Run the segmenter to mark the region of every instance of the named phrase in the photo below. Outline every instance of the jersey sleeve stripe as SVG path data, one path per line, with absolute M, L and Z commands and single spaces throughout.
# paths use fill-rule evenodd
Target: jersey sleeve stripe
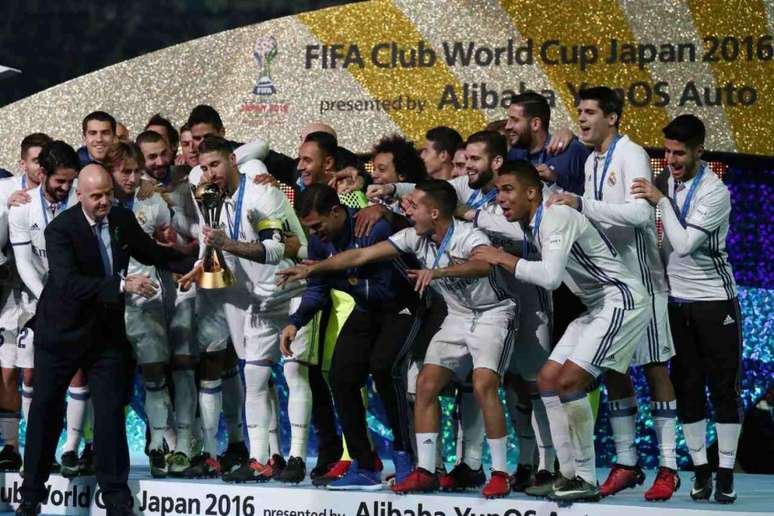
M 22 242 L 11 242 L 11 245 L 14 246 L 20 246 L 27 245 L 31 244 L 31 241 L 26 241 Z

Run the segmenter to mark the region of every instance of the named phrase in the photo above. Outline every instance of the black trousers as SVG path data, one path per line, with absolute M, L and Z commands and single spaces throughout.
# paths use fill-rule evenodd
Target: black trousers
M 128 374 L 127 370 L 131 363 L 129 347 L 117 346 L 79 351 L 71 350 L 53 352 L 37 345 L 34 352 L 35 368 L 35 392 L 30 409 L 26 440 L 24 463 L 24 476 L 21 492 L 24 499 L 39 502 L 45 499 L 46 493 L 44 484 L 48 479 L 58 440 L 63 425 L 66 391 L 72 377 L 78 369 L 83 369 L 86 375 L 94 410 L 94 437 L 96 476 L 105 503 L 108 507 L 129 504 L 132 499 L 127 483 L 130 464 L 126 432 L 124 406 L 126 399 Z
M 668 308 L 671 329 L 677 355 L 672 359 L 671 378 L 676 391 L 678 415 L 681 422 L 690 424 L 706 418 L 705 388 L 709 388 L 715 420 L 720 423 L 740 423 L 743 417 L 740 390 L 741 358 L 742 350 L 741 315 L 737 298 L 731 300 L 684 303 L 669 303 Z
M 366 383 L 368 375 L 371 374 L 384 407 L 394 438 L 392 447 L 396 450 L 411 451 L 410 441 L 403 430 L 408 427 L 410 414 L 405 384 L 394 381 L 393 366 L 408 356 L 413 339 L 409 339 L 414 319 L 412 315 L 398 313 L 385 307 L 384 311 L 364 311 L 356 309 L 350 314 L 339 335 L 332 359 L 330 376 L 336 409 L 350 454 L 362 468 L 371 470 L 375 469 L 375 457 L 369 441 L 366 417 L 360 390 Z

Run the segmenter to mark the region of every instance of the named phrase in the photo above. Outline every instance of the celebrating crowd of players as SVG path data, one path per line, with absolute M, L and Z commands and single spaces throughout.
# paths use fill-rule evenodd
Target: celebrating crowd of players
M 725 248 L 731 206 L 728 190 L 702 159 L 705 129 L 693 115 L 678 116 L 663 131 L 668 172 L 657 186 L 646 150 L 618 131 L 624 105 L 612 89 L 597 86 L 580 92 L 578 138 L 566 130 L 549 133 L 550 109 L 544 97 L 530 91 L 513 97 L 503 131 L 481 130 L 466 138 L 448 126 L 429 129 L 420 152 L 400 135 L 384 137 L 372 149 L 372 170 L 367 172 L 361 158 L 338 145 L 334 129 L 318 122 L 303 129 L 297 159 L 274 152 L 262 138 L 243 144 L 229 141 L 219 114 L 206 104 L 195 107 L 181 130 L 157 114 L 133 142 L 112 116 L 97 110 L 83 119 L 83 146 L 79 150 L 39 132 L 21 141 L 20 174 L 0 181 L 1 314 L 0 469 L 19 470 L 19 409 L 26 419 L 36 382 L 32 333 L 36 302 L 48 277 L 45 228 L 56 215 L 77 204 L 77 172 L 91 162 L 105 168 L 114 177 L 114 205 L 132 210 L 143 229 L 159 243 L 202 258 L 206 246 L 221 250 L 236 282 L 225 289 L 197 287 L 206 259 L 183 277 L 132 261 L 126 276 L 145 278 L 138 294 L 127 296 L 126 329 L 142 379 L 148 430 L 147 451 L 153 477 L 216 477 L 235 482 L 304 481 L 310 426 L 318 433 L 317 465 L 309 472 L 314 484 L 333 489 L 381 490 L 382 464 L 369 437 L 364 392 L 371 376 L 392 432 L 393 492 L 400 493 L 479 488 L 487 498 L 518 491 L 559 501 L 596 500 L 646 481 L 635 446 L 637 405 L 629 373 L 631 365 L 645 370 L 661 465 L 644 498 L 667 501 L 680 486 L 676 456 L 676 424 L 679 417 L 694 467 L 692 499 L 734 502 L 733 471 L 741 420 L 739 389 L 741 322 L 734 281 Z M 93 473 L 93 449 L 89 443 L 89 388 L 79 372 L 69 386 L 61 474 L 70 477 Z M 607 479 L 598 487 L 594 448 L 595 409 L 600 383 L 605 385 L 617 459 Z M 449 395 L 459 403 L 457 462 L 448 472 L 441 451 L 439 396 Z M 278 399 L 272 374 L 280 363 L 288 389 L 290 452 L 286 461 L 280 449 Z M 206 224 L 191 188 L 206 182 L 225 192 L 219 218 Z M 714 484 L 706 452 L 705 388 L 709 388 L 718 438 L 719 465 Z M 507 416 L 519 438 L 519 465 L 511 475 L 506 460 Z M 228 448 L 218 454 L 217 436 L 221 414 L 228 430 Z M 481 452 L 485 438 L 491 455 L 491 475 L 484 475 Z M 499 388 L 506 389 L 506 408 L 500 403 Z M 657 233 L 657 210 L 664 229 Z

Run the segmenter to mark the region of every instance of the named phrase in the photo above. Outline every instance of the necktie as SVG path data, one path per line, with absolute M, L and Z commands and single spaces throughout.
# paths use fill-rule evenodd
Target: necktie
M 108 229 L 108 225 L 106 221 L 102 221 L 97 223 L 93 226 L 99 249 L 102 260 L 105 276 L 113 276 L 112 258 L 112 254 L 110 251 L 110 238 Z

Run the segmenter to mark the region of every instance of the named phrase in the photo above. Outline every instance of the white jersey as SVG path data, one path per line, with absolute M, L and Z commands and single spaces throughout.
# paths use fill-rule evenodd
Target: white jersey
M 30 202 L 10 209 L 8 222 L 10 238 L 18 271 L 23 282 L 32 293 L 35 298 L 39 298 L 46 280 L 49 269 L 44 231 L 53 218 L 68 208 L 78 203 L 75 187 L 71 188 L 67 201 L 58 205 L 55 210 L 43 195 L 42 186 L 38 187 L 28 192 L 31 198 Z
M 522 239 L 526 235 L 540 253 L 541 261 L 519 260 L 515 270 L 516 279 L 534 284 L 550 290 L 556 289 L 562 281 L 579 297 L 588 308 L 612 305 L 631 310 L 645 303 L 646 293 L 644 286 L 625 266 L 616 249 L 607 241 L 602 233 L 585 217 L 572 208 L 558 205 L 548 207 L 544 205 L 537 228 L 538 213 L 534 216 L 526 233 L 519 223 L 508 222 L 504 217 L 491 215 L 485 211 L 479 211 L 477 218 L 477 226 L 488 228 L 512 236 L 514 240 Z
M 139 225 L 148 236 L 153 238 L 155 231 L 163 226 L 171 224 L 171 214 L 168 205 L 159 193 L 154 193 L 146 199 L 139 199 L 135 193 L 131 206 L 124 206 L 132 210 Z M 160 279 L 159 271 L 153 266 L 143 264 L 131 257 L 127 270 L 127 275 L 145 275 L 157 281 Z M 161 298 L 162 292 L 160 288 L 153 298 L 148 299 L 135 294 L 128 296 L 127 303 L 132 305 L 139 306 L 149 301 Z
M 643 148 L 630 140 L 627 136 L 622 136 L 616 144 L 605 175 L 605 165 L 610 149 L 604 153 L 591 152 L 585 163 L 586 182 L 582 202 L 582 213 L 601 228 L 607 237 L 620 253 L 624 262 L 632 273 L 643 283 L 649 294 L 667 292 L 668 288 L 663 263 L 658 250 L 655 223 L 655 210 L 643 199 L 635 199 L 630 192 L 634 179 L 643 178 L 652 181 L 652 174 L 649 157 Z
M 234 194 L 225 200 L 221 213 L 220 222 L 228 237 L 243 242 L 260 242 L 264 245 L 266 256 L 266 263 L 260 263 L 243 258 L 239 258 L 229 253 L 224 253 L 227 263 L 236 276 L 238 283 L 244 282 L 250 292 L 259 299 L 261 304 L 256 309 L 262 310 L 279 301 L 283 302 L 299 294 L 299 289 L 304 287 L 299 283 L 284 287 L 276 286 L 276 272 L 293 266 L 294 262 L 288 258 L 284 258 L 284 245 L 281 237 L 283 231 L 290 231 L 300 239 L 302 245 L 307 245 L 306 237 L 301 225 L 286 195 L 280 189 L 267 185 L 256 185 L 246 176 L 242 174 L 240 186 Z M 242 200 L 241 213 L 235 218 L 240 199 Z M 238 224 L 238 236 L 234 233 Z
M 9 241 L 9 231 L 8 227 L 9 217 L 9 210 L 8 201 L 11 195 L 16 192 L 21 190 L 25 190 L 30 186 L 26 174 L 22 174 L 7 178 L 0 179 L 0 265 L 4 264 L 12 257 L 6 255 L 6 245 Z
M 668 181 L 669 197 L 662 198 L 658 205 L 661 211 L 665 235 L 663 250 L 666 257 L 671 297 L 685 300 L 698 301 L 733 299 L 736 295 L 736 287 L 732 269 L 727 256 L 726 245 L 731 207 L 730 195 L 728 189 L 712 170 L 706 165 L 700 180 L 697 176 L 676 187 L 674 179 L 670 177 Z M 695 188 L 684 221 L 680 217 L 688 195 L 698 178 L 699 182 Z
M 490 241 L 483 232 L 475 228 L 471 223 L 453 220 L 452 224 L 453 232 L 445 249 L 439 249 L 429 236 L 419 236 L 413 227 L 404 229 L 389 237 L 389 241 L 400 253 L 413 253 L 425 269 L 442 268 L 467 261 L 475 248 L 484 245 L 490 245 Z M 446 277 L 433 281 L 432 286 L 438 289 L 446 303 L 450 314 L 465 316 L 474 313 L 496 309 L 511 310 L 515 308 L 514 302 L 496 292 L 488 277 L 474 278 Z

